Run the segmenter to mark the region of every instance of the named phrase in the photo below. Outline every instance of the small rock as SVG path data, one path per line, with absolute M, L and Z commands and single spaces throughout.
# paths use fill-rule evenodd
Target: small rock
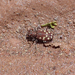
M 2 29 L 2 32 L 5 33 L 7 31 L 4 29 Z
M 36 25 L 36 22 L 33 23 Z
M 9 29 L 13 27 L 9 24 L 8 23 L 5 27 Z
M 19 25 L 18 28 L 17 27 L 16 32 L 18 32 L 19 33 L 21 29 L 21 27 Z
M 59 20 L 58 19 L 58 16 L 54 18 L 55 21 Z
M 69 24 L 65 25 L 68 27 L 69 27 Z
M 72 24 L 72 20 L 70 20 L 69 19 L 68 24 Z
M 9 61 L 9 65 L 12 65 L 11 61 L 10 63 Z

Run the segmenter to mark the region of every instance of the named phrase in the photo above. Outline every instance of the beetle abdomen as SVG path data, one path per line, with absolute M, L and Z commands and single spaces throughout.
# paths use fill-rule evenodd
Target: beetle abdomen
M 53 39 L 53 36 L 51 32 L 46 30 L 38 30 L 37 32 L 37 36 L 35 37 L 39 40 L 44 41 L 49 41 Z

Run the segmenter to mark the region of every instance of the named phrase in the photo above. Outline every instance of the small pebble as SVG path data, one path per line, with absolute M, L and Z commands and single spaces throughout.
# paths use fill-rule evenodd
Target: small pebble
M 54 18 L 55 21 L 59 20 L 58 19 L 58 16 Z
M 31 8 L 34 10 L 35 10 L 35 8 Z
M 17 27 L 16 32 L 20 32 L 21 27 L 19 25 L 18 28 Z
M 36 25 L 36 22 L 33 23 Z
M 7 24 L 7 28 L 11 28 L 11 25 L 9 24 Z
M 9 61 L 9 65 L 12 65 L 11 61 L 10 63 Z
M 13 27 L 9 24 L 8 24 L 4 27 L 11 28 Z
M 68 24 L 72 24 L 72 20 L 70 20 L 69 19 Z
M 4 29 L 2 29 L 2 32 L 5 33 L 7 31 Z
M 68 27 L 69 27 L 69 24 L 65 25 Z
M 60 56 L 64 54 L 62 53 L 59 54 Z

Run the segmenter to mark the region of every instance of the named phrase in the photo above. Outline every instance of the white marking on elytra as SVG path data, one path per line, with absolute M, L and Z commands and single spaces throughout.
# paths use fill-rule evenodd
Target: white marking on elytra
M 47 39 L 49 40 L 51 38 L 48 37 Z
M 45 33 L 48 34 L 48 32 Z
M 41 39 L 41 37 L 38 38 Z
M 43 31 L 46 32 L 46 30 Z
M 45 37 L 43 37 L 43 40 L 45 40 Z
M 52 33 L 51 36 L 53 35 Z
M 52 35 L 51 38 L 52 40 Z
M 50 34 L 50 31 L 49 32 Z
M 48 37 L 48 35 L 45 36 Z

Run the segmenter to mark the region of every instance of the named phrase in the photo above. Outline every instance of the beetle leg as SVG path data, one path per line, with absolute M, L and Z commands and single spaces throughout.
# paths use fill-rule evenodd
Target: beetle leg
M 34 38 L 32 38 L 33 44 L 36 39 Z
M 25 49 L 28 50 L 30 48 L 32 48 L 30 47 L 34 44 L 29 42 L 28 41 L 29 46 Z
M 40 29 L 41 29 L 41 26 L 39 24 L 37 28 Z
M 35 46 L 35 54 L 37 51 L 37 45 L 38 41 L 37 38 L 34 42 Z
M 37 28 L 36 29 L 36 30 L 41 29 L 41 26 L 39 24 Z
M 29 47 L 28 46 L 27 51 L 33 44 L 35 42 L 35 38 L 32 38 L 31 41 L 33 42 L 28 41 Z M 28 36 L 28 38 L 29 38 L 29 37 Z

